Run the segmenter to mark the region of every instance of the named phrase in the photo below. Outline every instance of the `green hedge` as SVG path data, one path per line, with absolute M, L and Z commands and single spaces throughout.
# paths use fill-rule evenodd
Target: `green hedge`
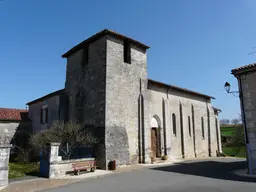
M 222 149 L 224 154 L 228 156 L 242 157 L 246 157 L 246 147 L 244 146 L 233 146 L 231 147 L 223 147 Z

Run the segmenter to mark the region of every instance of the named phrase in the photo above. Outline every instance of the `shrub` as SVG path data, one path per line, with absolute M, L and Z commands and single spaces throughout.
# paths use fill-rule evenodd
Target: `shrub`
M 163 157 L 162 155 L 162 160 L 167 160 L 168 158 L 167 154 L 166 156 L 165 154 Z

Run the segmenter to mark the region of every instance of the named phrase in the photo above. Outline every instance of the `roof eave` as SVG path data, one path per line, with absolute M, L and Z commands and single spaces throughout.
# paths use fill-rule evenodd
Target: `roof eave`
M 25 104 L 29 106 L 29 105 L 33 104 L 42 100 L 50 97 L 55 96 L 62 93 L 62 91 L 66 90 L 65 89 L 61 89 L 56 91 L 41 97 L 27 103 Z
M 207 95 L 200 93 L 190 90 L 175 86 L 160 82 L 150 79 L 147 79 L 150 81 L 154 83 L 158 84 L 172 88 L 176 89 L 180 91 L 189 93 L 195 95 L 210 99 L 215 99 L 215 97 Z
M 232 73 L 235 77 L 236 76 L 244 74 L 251 72 L 256 71 L 256 65 L 254 64 L 251 66 L 246 66 L 238 68 L 231 70 L 231 75 Z

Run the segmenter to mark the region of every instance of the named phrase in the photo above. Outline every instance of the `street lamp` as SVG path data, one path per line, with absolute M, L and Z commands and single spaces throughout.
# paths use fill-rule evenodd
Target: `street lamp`
M 224 87 L 227 93 L 230 93 L 234 95 L 235 96 L 236 96 L 235 93 L 238 94 L 239 94 L 239 91 L 230 91 L 231 87 L 230 83 L 228 82 L 227 81 L 224 85 Z
M 230 93 L 234 95 L 235 96 L 236 96 L 235 93 L 240 97 L 241 108 L 242 112 L 242 118 L 244 130 L 245 135 L 245 139 L 247 151 L 247 157 L 248 167 L 248 171 L 251 175 L 252 173 L 251 163 L 250 154 L 250 148 L 247 129 L 245 118 L 244 106 L 243 99 L 243 92 L 241 91 L 242 92 L 236 91 L 230 91 L 231 87 L 230 83 L 228 82 L 227 81 L 224 85 L 224 87 L 227 93 Z M 240 82 L 239 80 L 240 90 L 241 88 L 241 81 L 239 78 Z

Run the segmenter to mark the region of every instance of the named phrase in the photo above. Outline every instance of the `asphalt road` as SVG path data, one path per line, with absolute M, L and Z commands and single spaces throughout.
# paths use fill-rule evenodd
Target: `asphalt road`
M 220 159 L 216 160 L 210 159 L 212 160 L 196 161 L 189 161 L 169 166 L 156 167 L 152 168 L 145 168 L 138 170 L 134 170 L 130 172 L 121 173 L 105 176 L 99 178 L 86 180 L 82 182 L 75 183 L 57 188 L 44 191 L 46 192 L 82 192 L 86 191 L 91 192 L 165 192 L 217 192 L 227 191 L 238 192 L 244 191 L 249 192 L 256 192 L 256 177 L 252 178 L 235 174 L 233 172 L 234 170 L 246 168 L 245 162 L 240 159 Z

